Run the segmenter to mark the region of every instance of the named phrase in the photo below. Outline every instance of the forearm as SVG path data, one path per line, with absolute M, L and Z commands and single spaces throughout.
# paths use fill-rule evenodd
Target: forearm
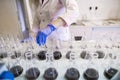
M 79 8 L 76 0 L 65 0 L 66 1 L 65 6 L 65 12 L 58 17 L 60 17 L 66 22 L 66 26 L 70 26 L 72 23 L 76 22 L 79 16 Z M 64 0 L 60 0 L 63 1 L 64 1 Z
M 66 24 L 66 23 L 63 19 L 59 17 L 59 18 L 56 19 L 51 22 L 51 24 L 55 26 L 57 28 L 63 26 L 67 25 Z

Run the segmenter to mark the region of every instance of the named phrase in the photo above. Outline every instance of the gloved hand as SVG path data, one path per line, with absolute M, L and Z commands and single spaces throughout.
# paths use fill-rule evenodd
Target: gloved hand
M 47 37 L 54 31 L 57 29 L 51 24 L 47 24 L 49 25 L 44 29 L 38 32 L 36 38 L 36 42 L 41 46 L 45 44 L 46 42 Z
M 0 75 L 0 80 L 14 80 L 14 75 L 9 71 L 5 71 L 1 73 L 3 74 Z

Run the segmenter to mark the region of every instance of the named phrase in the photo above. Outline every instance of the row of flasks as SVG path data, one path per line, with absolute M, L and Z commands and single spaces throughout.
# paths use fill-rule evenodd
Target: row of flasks
M 78 69 L 73 67 L 71 67 L 67 69 L 63 77 L 66 79 L 64 80 L 79 80 L 81 76 L 81 75 Z M 97 69 L 91 68 L 87 68 L 83 73 L 83 78 L 86 80 L 99 80 L 100 78 L 99 71 Z M 46 69 L 43 74 L 43 78 L 46 80 L 58 80 L 58 77 L 60 73 L 58 72 L 56 68 L 52 67 L 50 67 Z M 24 78 L 26 78 L 28 80 L 34 80 L 38 79 L 41 74 L 40 70 L 36 67 L 32 67 L 27 70 L 25 72 Z M 103 73 L 103 74 L 105 78 L 105 80 L 111 79 L 110 80 L 120 71 L 114 68 L 110 67 L 111 68 L 106 68 Z M 17 78 L 21 76 L 24 70 L 22 66 L 18 65 L 12 67 L 8 70 L 13 74 L 15 78 Z M 117 77 L 119 77 L 118 75 Z M 118 78 L 117 80 L 119 80 Z
M 109 52 L 106 53 L 105 51 L 99 50 L 94 51 L 94 52 L 86 50 L 83 50 L 79 52 L 80 51 L 75 51 L 71 50 L 73 51 L 69 50 L 67 51 L 65 56 L 61 54 L 65 54 L 61 52 L 63 52 L 64 51 L 55 50 L 57 51 L 53 51 L 49 52 L 51 51 L 42 50 L 37 53 L 36 51 L 36 53 L 29 49 L 27 49 L 23 54 L 22 51 L 17 50 L 19 51 L 14 51 L 10 52 L 9 50 L 9 53 L 5 52 L 0 52 L 0 60 L 6 58 L 16 59 L 21 57 L 27 59 L 25 58 L 29 59 L 38 58 L 40 60 L 44 60 L 48 57 L 49 57 L 51 53 L 51 57 L 52 55 L 54 60 L 58 60 L 62 58 L 62 57 L 66 57 L 66 59 L 71 59 L 71 57 L 77 58 L 79 55 L 81 59 L 118 59 L 120 56 L 118 52 L 117 54 L 117 50 L 115 53 Z
M 24 59 L 25 57 L 26 61 L 28 60 L 32 60 L 32 59 L 37 57 L 40 60 L 50 60 L 52 62 L 54 60 L 61 60 L 62 56 L 63 57 L 61 52 L 60 51 L 56 51 L 52 53 L 54 54 L 47 53 L 47 51 L 43 50 L 45 51 L 41 51 L 36 55 L 32 53 L 32 52 L 28 50 L 28 51 L 25 52 L 23 56 L 21 53 L 16 52 L 15 51 L 13 55 L 10 55 L 6 53 L 1 53 L 0 55 L 0 59 L 1 61 L 6 58 L 10 58 L 9 57 L 14 60 L 14 58 L 17 62 L 19 59 L 17 60 L 15 59 L 23 57 L 24 55 Z M 106 56 L 104 52 L 102 51 L 95 51 L 97 52 L 91 55 L 92 54 L 88 53 L 90 52 L 85 50 L 80 53 L 80 57 L 83 59 L 87 59 L 91 61 L 90 63 L 92 63 L 92 60 L 90 59 L 103 59 L 107 58 L 113 60 L 117 60 L 117 57 L 119 56 L 115 55 L 114 55 L 111 53 L 108 54 L 106 58 Z M 84 77 L 88 80 L 98 80 L 99 77 L 99 73 L 96 69 L 90 68 L 86 70 L 84 74 Z M 80 76 L 80 74 L 78 70 L 74 68 L 71 68 L 67 70 L 65 76 L 66 79 L 69 80 L 78 80 Z M 52 68 L 50 68 L 46 70 L 44 74 L 44 78 L 47 80 L 49 80 L 48 77 L 51 80 L 55 80 L 57 78 L 58 74 L 59 73 L 55 70 L 57 69 Z M 30 69 L 26 71 L 26 78 L 35 79 L 40 75 L 40 73 L 39 69 L 35 68 L 30 68 Z M 111 68 L 107 69 L 104 71 L 104 75 L 109 79 L 113 77 L 118 71 L 116 68 Z M 10 68 L 9 67 L 10 72 L 11 70 L 14 75 L 16 78 L 16 74 L 17 76 L 21 74 L 22 74 L 23 68 L 20 66 L 14 66 Z M 76 57 L 75 56 L 74 52 L 70 51 L 69 50 L 66 54 L 66 58 L 70 60 L 71 62 L 74 61 Z M 54 78 L 53 77 L 53 74 L 50 73 L 53 73 L 48 71 L 54 71 Z M 91 73 L 95 73 L 94 75 Z M 51 78 L 49 77 L 52 77 L 53 78 Z M 56 78 L 55 76 L 56 74 Z M 18 71 L 15 71 L 16 70 Z

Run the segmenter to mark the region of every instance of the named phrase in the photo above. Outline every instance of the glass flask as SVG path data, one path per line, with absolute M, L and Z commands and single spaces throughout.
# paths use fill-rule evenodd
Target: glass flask
M 105 66 L 104 75 L 107 79 L 110 79 L 114 77 L 118 71 L 117 66 L 116 62 L 117 63 L 118 62 L 117 59 L 118 55 L 117 57 L 116 52 L 115 54 L 113 53 L 108 53 L 107 60 L 108 58 L 108 62 L 106 68 Z
M 10 43 L 9 45 L 8 41 L 7 37 L 8 39 L 7 34 L 2 34 L 0 38 L 1 42 L 1 49 L 2 53 L 0 53 L 1 58 L 0 62 L 1 61 L 7 65 L 7 66 L 9 70 L 10 62 L 10 55 L 11 57 L 10 50 Z
M 119 49 L 117 52 L 117 58 L 115 62 L 116 62 L 116 66 L 117 70 L 120 70 L 120 58 Z M 119 71 L 113 76 L 112 80 L 120 80 L 120 71 Z
M 90 55 L 91 55 L 91 59 L 89 61 L 87 67 L 88 65 L 88 67 L 84 73 L 83 72 L 83 77 L 87 80 L 98 80 L 99 76 L 98 67 L 96 64 L 98 61 L 97 62 L 98 56 L 99 55 L 94 52 L 91 52 Z
M 65 74 L 65 78 L 68 80 L 78 80 L 80 76 L 80 75 L 77 64 L 76 65 L 75 54 L 73 51 L 70 53 L 69 66 Z
M 79 69 L 78 71 L 78 66 L 76 62 L 76 57 L 77 59 L 76 55 L 76 51 L 75 53 L 74 48 L 76 48 L 76 46 L 74 46 L 73 41 L 74 43 L 73 38 L 75 36 L 71 35 L 70 47 L 68 48 L 70 48 L 70 52 L 66 54 L 66 58 L 67 56 L 69 60 L 68 65 L 68 67 L 65 74 L 65 78 L 68 80 L 78 80 L 80 76 Z
M 19 58 L 17 58 L 13 63 L 12 61 L 12 65 L 9 69 L 13 74 L 15 78 L 20 76 L 23 72 L 23 66 L 22 68 L 23 62 L 21 65 L 21 61 L 22 57 Z
M 35 66 L 36 63 L 34 57 L 36 56 L 32 54 L 34 54 L 33 51 L 33 47 L 31 41 L 26 41 L 26 50 L 24 56 L 25 54 L 26 63 L 26 67 L 25 78 L 28 80 L 32 80 L 30 79 L 34 80 L 38 78 L 40 74 L 40 73 L 39 69 Z
M 7 57 L 6 46 L 4 45 L 6 45 L 4 40 L 3 37 L 5 35 L 1 34 L 0 37 L 0 60 L 2 60 L 2 59 Z
M 23 52 L 22 47 L 23 47 L 20 43 L 20 41 L 16 35 L 12 35 L 10 36 L 11 46 L 11 58 L 14 59 L 18 58 L 22 56 L 22 50 Z
M 45 80 L 53 80 L 57 79 L 58 75 L 57 68 L 56 70 L 56 65 L 53 64 L 55 64 L 53 52 L 54 50 L 55 44 L 53 39 L 50 39 L 52 40 L 48 40 L 50 41 L 49 46 L 47 46 L 45 50 L 47 51 L 46 56 L 46 65 L 45 63 L 46 67 L 46 68 L 43 76 Z
M 5 42 L 6 46 L 7 56 L 8 54 L 7 61 L 7 65 L 8 69 L 12 72 L 15 77 L 17 77 L 21 75 L 23 71 L 23 68 L 21 67 L 19 62 L 20 62 L 21 56 L 20 54 L 19 59 L 17 59 L 18 57 L 17 53 L 15 53 L 16 55 L 14 57 L 16 60 L 11 60 L 11 58 L 12 58 L 15 51 L 15 49 L 16 51 L 18 47 L 16 45 L 15 41 L 13 39 L 13 35 L 9 34 L 5 34 L 4 37 Z M 15 57 L 16 57 L 17 58 L 15 58 Z

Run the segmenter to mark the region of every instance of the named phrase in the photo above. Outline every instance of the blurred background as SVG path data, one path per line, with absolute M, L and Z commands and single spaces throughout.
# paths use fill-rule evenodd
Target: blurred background
M 104 27 L 105 29 L 107 25 L 107 29 L 103 30 L 104 33 L 106 30 L 111 32 L 108 27 L 114 27 L 112 28 L 119 27 L 120 27 L 120 0 L 77 0 L 79 6 L 80 14 L 80 15 L 76 23 L 71 26 L 78 26 L 76 27 L 70 27 L 73 34 L 76 35 L 80 35 L 85 34 L 83 33 L 89 34 L 88 32 L 92 32 L 90 31 L 94 29 L 93 28 L 99 27 Z M 27 36 L 28 36 L 28 32 L 31 27 L 32 27 L 34 14 L 37 7 L 39 3 L 39 0 L 0 0 L 0 33 L 4 33 L 15 34 L 19 35 L 23 38 Z M 90 35 L 86 37 L 93 38 Z M 77 28 L 78 33 L 74 33 L 76 32 L 76 31 Z M 80 28 L 84 28 L 83 30 Z M 78 31 L 81 30 L 83 31 Z M 120 30 L 118 31 L 119 32 L 120 32 Z M 78 32 L 83 32 L 81 33 Z M 98 28 L 100 29 L 102 28 Z M 118 28 L 116 29 L 118 30 Z M 95 28 L 94 30 L 96 30 Z M 86 32 L 84 32 L 85 30 Z

